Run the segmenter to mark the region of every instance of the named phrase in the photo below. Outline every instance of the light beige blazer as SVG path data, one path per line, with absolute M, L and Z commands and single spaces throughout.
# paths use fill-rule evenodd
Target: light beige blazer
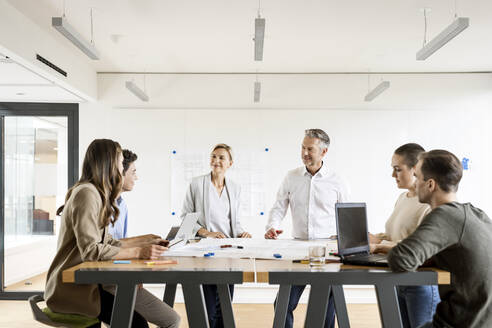
M 67 201 L 62 214 L 60 230 L 58 238 L 57 251 L 48 272 L 44 297 L 49 308 L 54 312 L 78 314 L 96 318 L 100 312 L 100 297 L 97 285 L 82 285 L 62 282 L 62 274 L 64 270 L 86 261 L 93 261 L 108 260 L 118 253 L 120 243 L 109 234 L 106 227 L 100 229 L 100 214 L 102 206 L 102 200 L 95 186 L 88 182 L 76 187 Z
M 211 183 L 211 173 L 193 178 L 187 191 L 181 213 L 181 218 L 184 219 L 185 215 L 191 213 L 199 213 L 199 218 L 192 234 L 196 234 L 198 230 L 202 227 L 210 231 L 210 196 L 209 192 Z M 232 238 L 235 238 L 244 232 L 240 222 L 240 217 L 239 213 L 240 205 L 240 186 L 226 177 L 225 180 L 226 189 L 228 193 L 230 203 L 231 215 L 231 226 Z

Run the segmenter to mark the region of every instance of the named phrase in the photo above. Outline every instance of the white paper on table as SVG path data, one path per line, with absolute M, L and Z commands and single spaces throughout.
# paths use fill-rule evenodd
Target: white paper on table
M 276 259 L 273 254 L 280 254 L 282 259 L 294 260 L 295 259 L 304 259 L 308 258 L 309 250 L 310 246 L 327 246 L 327 259 L 329 252 L 336 252 L 337 248 L 336 241 L 324 239 L 325 240 L 307 240 L 285 239 L 272 240 L 262 239 L 235 238 L 221 239 L 216 239 L 208 238 L 203 239 L 196 243 L 190 243 L 176 250 L 172 249 L 162 254 L 165 256 L 188 256 L 201 257 L 210 252 L 214 253 L 214 257 L 241 258 Z M 221 245 L 243 246 L 242 250 L 234 247 L 220 248 Z

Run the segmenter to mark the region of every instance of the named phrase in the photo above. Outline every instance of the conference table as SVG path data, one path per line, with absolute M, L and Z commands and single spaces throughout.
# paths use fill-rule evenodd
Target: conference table
M 385 268 L 354 266 L 343 265 L 339 263 L 330 263 L 318 268 L 311 268 L 308 264 L 294 263 L 288 260 L 274 260 L 191 257 L 164 257 L 159 260 L 171 259 L 176 260 L 177 264 L 149 265 L 146 260 L 132 260 L 130 264 L 115 264 L 111 261 L 85 262 L 64 271 L 62 277 L 63 283 L 92 284 L 105 284 L 117 286 L 111 322 L 111 327 L 130 327 L 134 309 L 136 292 L 139 284 L 146 283 L 165 283 L 164 301 L 173 307 L 177 284 L 181 284 L 184 298 L 189 327 L 209 327 L 201 284 L 214 284 L 218 286 L 218 291 L 225 327 L 235 327 L 232 305 L 228 285 L 249 282 L 266 283 L 280 285 L 274 320 L 274 327 L 284 327 L 291 285 L 311 285 L 305 323 L 305 327 L 323 327 L 329 295 L 333 294 L 339 327 L 350 327 L 343 291 L 343 285 L 375 285 L 381 320 L 383 327 L 401 327 L 398 305 L 395 286 L 442 284 L 450 284 L 450 272 L 429 268 L 416 272 L 394 273 Z

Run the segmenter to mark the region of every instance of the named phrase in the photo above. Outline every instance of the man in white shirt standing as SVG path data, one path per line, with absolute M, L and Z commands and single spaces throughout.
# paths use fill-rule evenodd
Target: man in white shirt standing
M 293 225 L 292 236 L 297 239 L 316 239 L 327 238 L 336 234 L 335 211 L 335 203 L 344 202 L 348 200 L 348 188 L 345 181 L 323 163 L 323 159 L 327 152 L 330 142 L 329 136 L 322 129 L 307 129 L 303 140 L 301 155 L 304 166 L 289 171 L 283 181 L 277 194 L 277 199 L 270 213 L 265 235 L 265 239 L 276 239 L 278 235 L 282 233 L 280 226 L 290 204 Z M 291 290 L 285 327 L 293 327 L 293 313 L 305 288 L 305 285 L 299 286 L 294 285 Z M 325 327 L 334 327 L 335 321 L 334 298 L 330 296 L 325 322 Z

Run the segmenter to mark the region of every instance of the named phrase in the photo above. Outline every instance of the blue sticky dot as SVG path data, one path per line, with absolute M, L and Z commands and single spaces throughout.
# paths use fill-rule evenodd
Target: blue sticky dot
M 264 215 L 264 212 L 260 212 L 260 215 Z
M 172 153 L 175 154 L 176 154 L 176 150 L 173 150 Z
M 173 215 L 175 215 L 175 212 L 170 213 Z
M 269 150 L 269 148 L 265 148 L 265 151 L 268 152 Z

